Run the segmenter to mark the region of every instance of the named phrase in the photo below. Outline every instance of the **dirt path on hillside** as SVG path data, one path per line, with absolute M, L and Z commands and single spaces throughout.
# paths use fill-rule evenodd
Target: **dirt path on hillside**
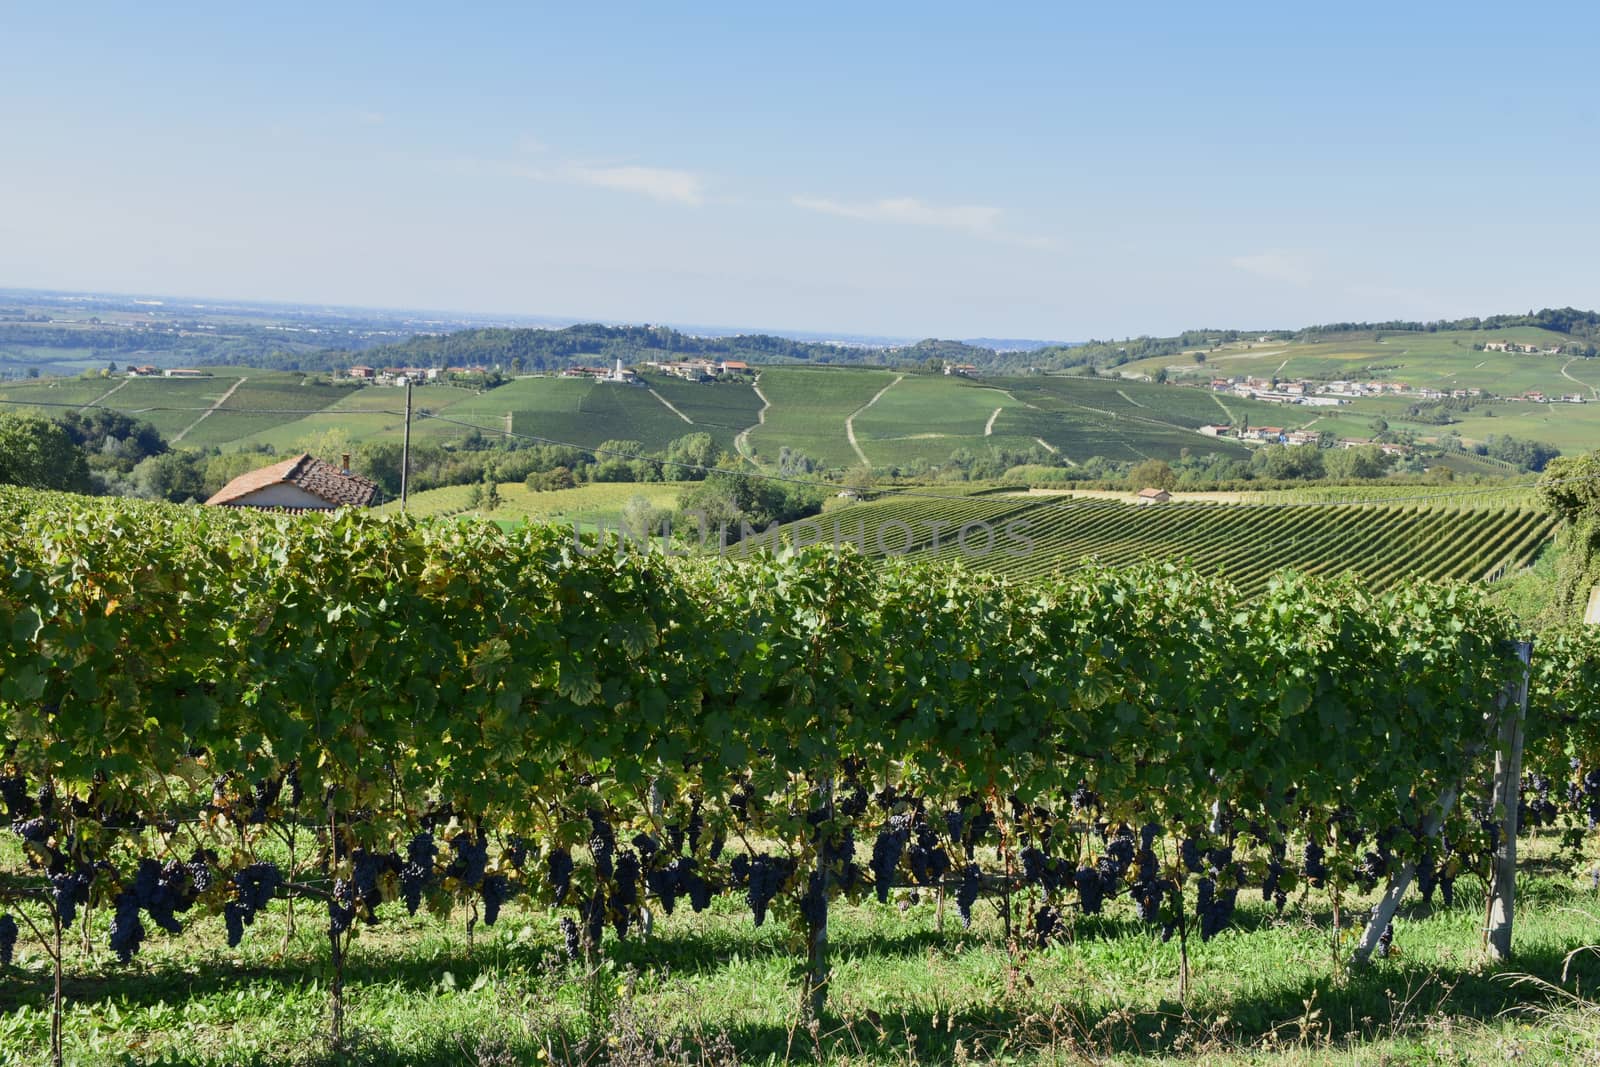
M 771 407 L 770 401 L 759 388 L 759 373 L 752 385 L 753 392 L 762 402 L 762 406 L 758 411 L 756 424 L 741 431 L 736 436 L 734 440 L 736 451 L 742 456 L 753 461 L 755 455 L 748 445 L 748 435 L 751 431 L 764 425 L 767 410 Z
M 89 403 L 80 408 L 81 411 L 86 411 L 99 406 L 114 394 L 127 385 L 133 378 L 129 377 L 121 381 L 106 392 Z
M 180 431 L 170 439 L 170 444 L 177 444 L 191 431 L 225 403 L 239 387 L 243 385 L 249 378 L 241 376 L 225 393 L 193 422 Z
M 845 424 L 847 438 L 850 445 L 863 464 L 870 467 L 870 461 L 859 445 L 853 427 L 854 418 L 871 407 L 890 389 L 904 380 L 904 375 L 900 375 L 885 386 L 863 405 L 847 417 Z
M 1141 408 L 1149 409 L 1147 405 L 1142 404 L 1123 390 L 1119 389 L 1116 392 L 1131 404 Z
M 1589 390 L 1591 394 L 1591 398 L 1600 398 L 1600 391 L 1597 391 L 1596 387 L 1575 377 L 1568 372 L 1568 368 L 1576 359 L 1568 361 L 1561 369 L 1561 374 L 1569 380 Z
M 1035 442 L 1053 455 L 1060 456 L 1060 450 L 1041 437 L 1034 437 Z M 1063 461 L 1069 466 L 1077 466 L 1078 464 L 1069 458 L 1063 457 Z
M 986 423 L 984 431 L 984 436 L 992 436 L 995 422 L 998 416 L 1004 409 L 998 406 L 992 413 Z
M 670 411 L 676 415 L 687 424 L 694 425 L 693 420 L 670 402 L 655 390 L 651 387 L 648 392 L 659 401 Z

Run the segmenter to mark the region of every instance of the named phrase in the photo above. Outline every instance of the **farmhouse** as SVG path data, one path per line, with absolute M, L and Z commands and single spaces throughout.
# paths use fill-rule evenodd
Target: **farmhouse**
M 1165 503 L 1171 501 L 1171 495 L 1167 490 L 1153 487 L 1146 487 L 1138 492 L 1134 503 L 1143 505 Z
M 1230 426 L 1223 424 L 1209 424 L 1199 427 L 1198 432 L 1207 436 L 1218 437 L 1229 436 L 1231 432 Z
M 140 365 L 127 367 L 127 374 L 131 377 L 145 377 L 156 376 L 159 369 L 152 365 Z
M 299 511 L 322 511 L 345 507 L 367 507 L 377 502 L 379 491 L 376 482 L 349 472 L 349 453 L 342 455 L 342 466 L 337 466 L 303 453 L 289 459 L 236 477 L 205 502 L 209 505 Z
M 370 366 L 360 365 L 350 367 L 347 373 L 349 378 L 356 379 L 371 380 L 375 378 L 376 374 L 376 370 Z

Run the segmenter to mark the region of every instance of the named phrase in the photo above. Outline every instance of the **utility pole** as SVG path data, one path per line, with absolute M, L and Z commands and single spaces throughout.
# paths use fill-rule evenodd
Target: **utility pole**
M 412 384 L 408 377 L 406 385 L 405 419 L 402 454 L 402 463 L 400 475 L 400 510 L 405 512 L 408 492 L 409 458 L 412 412 Z

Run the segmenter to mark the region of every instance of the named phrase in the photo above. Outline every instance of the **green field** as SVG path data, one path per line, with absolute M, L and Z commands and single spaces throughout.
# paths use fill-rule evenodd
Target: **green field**
M 448 486 L 411 495 L 407 503 L 407 512 L 420 517 L 446 517 L 470 513 L 504 522 L 548 522 L 568 526 L 617 528 L 623 512 L 634 499 L 643 497 L 655 508 L 671 509 L 688 483 L 596 483 L 563 490 L 532 491 L 522 483 L 508 482 L 499 485 L 503 503 L 492 511 L 472 508 L 469 495 L 478 487 L 472 485 Z M 391 501 L 377 510 L 390 513 L 399 511 L 398 501 Z
M 1505 396 L 1535 390 L 1556 394 L 1593 391 L 1563 375 L 1564 368 L 1581 381 L 1586 379 L 1600 387 L 1600 373 L 1583 369 L 1595 362 L 1564 355 L 1534 355 L 1474 350 L 1473 346 L 1494 340 L 1553 347 L 1572 342 L 1572 337 L 1534 327 L 1515 327 L 1492 331 L 1440 331 L 1432 333 L 1387 333 L 1377 340 L 1370 334 L 1305 341 L 1232 343 L 1207 354 L 1206 363 L 1197 365 L 1189 355 L 1158 357 L 1129 363 L 1115 369 L 1126 375 L 1153 375 L 1159 370 L 1196 379 L 1242 375 L 1262 377 L 1401 381 L 1416 387 L 1488 389 Z
M 1038 494 L 1004 493 L 946 497 L 910 493 L 849 506 L 784 528 L 785 539 L 818 542 L 854 542 L 873 555 L 908 553 L 932 559 L 960 560 L 970 567 L 1024 578 L 1071 569 L 1086 562 L 1121 566 L 1147 560 L 1191 563 L 1203 571 L 1223 575 L 1250 595 L 1263 591 L 1273 574 L 1285 569 L 1320 575 L 1355 574 L 1371 588 L 1388 588 L 1410 580 L 1480 580 L 1512 572 L 1529 565 L 1554 534 L 1556 518 L 1534 507 L 1516 503 L 1459 507 L 1397 500 L 1394 504 L 1242 503 L 1173 503 L 1141 507 L 1113 500 L 1072 499 Z
M 1227 403 L 1230 411 L 1206 393 L 1130 382 L 1052 376 L 979 380 L 878 371 L 788 367 L 763 369 L 760 387 L 773 403 L 764 425 L 749 434 L 761 457 L 770 458 L 783 443 L 834 466 L 860 464 L 861 458 L 851 446 L 845 428 L 852 415 L 858 447 L 874 467 L 944 462 L 957 448 L 981 453 L 993 448 L 1027 451 L 1049 450 L 1076 462 L 1099 456 L 1115 460 L 1176 459 L 1184 450 L 1247 456 L 1246 446 L 1196 434 L 1199 425 L 1247 416 L 1260 425 L 1268 414 L 1291 428 L 1312 415 L 1256 402 Z
M 772 405 L 763 424 L 749 433 L 748 442 L 760 460 L 775 461 L 782 446 L 796 449 L 827 466 L 846 467 L 862 463 L 850 445 L 845 430 L 846 420 L 898 377 L 896 373 L 875 369 L 791 367 L 767 367 L 762 369 L 759 386 Z
M 1546 441 L 1569 453 L 1600 446 L 1600 403 L 1493 402 L 1474 407 L 1446 426 L 1418 422 L 1407 413 L 1415 398 L 1373 397 L 1332 409 L 1274 404 L 1193 388 L 1121 378 L 1032 375 L 975 379 L 873 368 L 766 366 L 755 388 L 748 382 L 693 383 L 662 375 L 646 375 L 644 388 L 560 377 L 523 377 L 486 392 L 433 383 L 414 390 L 414 440 L 455 443 L 475 431 L 492 436 L 504 431 L 592 448 L 608 440 L 636 440 L 655 452 L 687 433 L 704 432 L 731 454 L 739 447 L 760 463 L 773 464 L 787 446 L 834 470 L 866 464 L 881 470 L 939 468 L 958 450 L 982 459 L 996 452 L 1054 454 L 1053 462 L 1082 463 L 1095 457 L 1125 462 L 1215 453 L 1245 460 L 1251 449 L 1237 441 L 1201 436 L 1198 427 L 1216 422 L 1319 430 L 1343 437 L 1370 438 L 1377 418 L 1426 442 L 1453 431 L 1470 444 L 1498 435 Z M 218 367 L 213 378 L 196 380 L 101 378 L 44 379 L 0 385 L 0 400 L 40 404 L 44 412 L 96 402 L 146 419 L 183 446 L 235 448 L 267 445 L 282 453 L 328 430 L 342 434 L 354 445 L 373 440 L 399 441 L 403 431 L 404 391 L 386 386 L 313 385 L 304 374 Z M 1204 369 L 1270 373 L 1287 359 L 1279 346 L 1267 357 L 1241 346 Z M 1464 359 L 1449 335 L 1425 335 L 1432 352 L 1394 373 L 1426 366 L 1437 377 Z M 1495 476 L 1502 468 L 1458 456 L 1447 464 L 1462 474 Z M 1545 358 L 1467 352 L 1501 376 L 1510 362 Z M 1372 370 L 1374 353 L 1351 350 L 1338 358 L 1358 369 Z M 247 379 L 225 404 L 200 418 L 240 377 Z M 1345 365 L 1322 353 L 1323 369 Z M 1333 350 L 1332 341 L 1296 348 Z M 1378 340 L 1364 347 L 1386 349 L 1391 342 Z M 1562 379 L 1575 392 L 1590 388 Z

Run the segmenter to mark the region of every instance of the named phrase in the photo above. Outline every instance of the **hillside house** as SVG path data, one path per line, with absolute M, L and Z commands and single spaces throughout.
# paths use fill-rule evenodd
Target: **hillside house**
M 343 507 L 368 507 L 378 503 L 379 489 L 376 483 L 349 470 L 349 453 L 343 454 L 341 465 L 335 465 L 303 453 L 289 459 L 238 476 L 206 501 L 206 505 L 294 511 L 328 511 Z
M 152 365 L 140 365 L 127 367 L 127 374 L 131 377 L 153 377 L 159 374 L 158 368 Z
M 1204 435 L 1214 437 L 1222 437 L 1231 435 L 1231 427 L 1223 424 L 1207 424 L 1198 428 L 1198 432 Z
M 376 371 L 373 367 L 362 365 L 358 365 L 350 368 L 347 372 L 347 376 L 353 379 L 358 379 L 370 381 L 376 377 Z
M 1170 502 L 1172 496 L 1167 490 L 1153 487 L 1146 487 L 1138 492 L 1135 499 L 1135 504 L 1146 505 Z
M 749 364 L 744 361 L 732 360 L 723 360 L 720 365 L 720 369 L 722 373 L 733 373 L 738 374 L 747 373 L 750 369 Z

